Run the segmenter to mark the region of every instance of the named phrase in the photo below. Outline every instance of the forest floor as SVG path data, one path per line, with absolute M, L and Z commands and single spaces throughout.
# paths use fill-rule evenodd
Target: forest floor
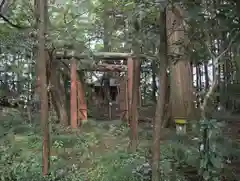
M 74 130 L 54 124 L 50 126 L 51 133 L 50 138 L 51 149 L 50 153 L 51 163 L 51 170 L 55 178 L 56 177 L 60 177 L 70 171 L 72 174 L 75 170 L 79 172 L 75 176 L 92 181 L 88 178 L 95 178 L 91 180 L 115 181 L 118 175 L 119 179 L 116 180 L 128 180 L 128 176 L 131 174 L 131 170 L 138 165 L 147 162 L 145 158 L 148 153 L 149 147 L 151 143 L 151 134 L 148 130 L 143 131 L 139 129 L 140 142 L 139 143 L 139 150 L 137 154 L 132 154 L 128 153 L 129 131 L 127 125 L 118 120 L 114 121 L 102 121 L 88 120 L 80 129 Z M 5 169 L 0 169 L 0 175 L 7 174 L 11 171 L 15 174 L 23 174 L 23 172 L 29 172 L 30 170 L 40 174 L 41 170 L 41 157 L 42 143 L 41 128 L 39 124 L 29 124 L 21 118 L 18 112 L 8 112 L 6 116 L 1 115 L 0 132 L 0 151 L 1 158 L 1 162 L 11 161 Z M 116 169 L 118 173 L 115 174 L 114 179 L 110 173 L 116 172 Z
M 54 124 L 51 124 L 50 128 L 51 132 L 50 137 L 51 150 L 50 154 L 51 164 L 51 177 L 55 178 L 51 180 L 58 180 L 63 177 L 67 176 L 66 180 L 76 181 L 73 179 L 84 181 L 136 181 L 132 176 L 133 170 L 147 162 L 150 157 L 149 149 L 151 148 L 152 138 L 152 129 L 150 123 L 140 123 L 138 131 L 139 139 L 139 144 L 137 153 L 132 154 L 128 152 L 129 134 L 129 129 L 126 124 L 118 120 L 112 121 L 104 121 L 88 120 L 80 129 L 74 130 Z M 41 172 L 41 155 L 42 143 L 41 128 L 39 123 L 30 124 L 20 117 L 19 112 L 10 111 L 5 115 L 1 115 L 0 130 L 0 165 L 6 165 L 0 169 L 0 175 L 17 175 L 24 180 L 28 180 L 35 181 L 31 178 L 38 178 L 37 181 L 40 181 L 39 176 Z M 173 160 L 175 161 L 175 166 L 196 165 L 198 153 L 198 143 L 196 144 L 183 139 L 180 143 L 179 140 L 172 141 L 170 137 L 175 133 L 167 129 L 162 131 L 161 158 L 161 169 L 165 177 L 171 176 L 170 172 Z M 32 179 L 26 179 L 26 175 Z

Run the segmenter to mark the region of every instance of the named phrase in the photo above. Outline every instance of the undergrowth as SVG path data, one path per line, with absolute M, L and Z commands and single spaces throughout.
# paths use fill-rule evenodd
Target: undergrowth
M 63 128 L 57 125 L 51 125 L 51 151 L 50 155 L 51 163 L 50 175 L 45 178 L 41 177 L 41 150 L 42 144 L 39 124 L 29 124 L 21 118 L 21 114 L 16 111 L 9 111 L 1 115 L 0 132 L 0 171 L 1 181 L 84 181 L 147 181 L 151 180 L 151 168 L 149 164 L 151 140 L 151 130 L 148 130 L 143 127 L 139 129 L 140 144 L 137 152 L 134 154 L 128 153 L 128 142 L 129 128 L 119 121 L 108 122 L 94 121 L 89 121 L 82 126 L 81 130 L 74 132 L 67 128 Z M 160 172 L 162 181 L 180 181 L 197 180 L 201 177 L 202 160 L 199 148 L 201 144 L 200 124 L 196 124 L 193 130 L 186 136 L 177 136 L 171 133 L 172 137 L 162 143 L 161 148 Z M 221 155 L 220 160 L 215 160 L 215 164 L 219 162 L 224 163 L 235 155 L 239 154 L 239 147 L 235 146 L 235 149 L 228 149 L 233 148 L 233 144 L 220 135 L 215 135 L 213 139 L 217 149 Z M 227 166 L 220 170 L 228 173 L 229 177 L 232 177 L 231 172 L 227 172 Z

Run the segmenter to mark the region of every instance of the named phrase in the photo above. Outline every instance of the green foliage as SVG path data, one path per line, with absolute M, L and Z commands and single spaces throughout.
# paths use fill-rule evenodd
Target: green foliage
M 199 172 L 201 176 L 202 175 L 204 180 L 206 181 L 211 180 L 219 180 L 221 172 L 224 166 L 223 163 L 224 163 L 224 159 L 223 154 L 221 150 L 222 148 L 217 145 L 218 144 L 216 139 L 220 136 L 221 130 L 221 124 L 215 120 L 209 120 L 211 121 L 205 120 L 201 120 L 200 124 L 201 128 L 200 132 L 201 136 L 201 142 L 200 151 L 201 155 L 200 164 L 200 168 Z
M 99 181 L 103 180 L 110 181 L 135 181 L 137 180 L 132 173 L 132 170 L 139 164 L 144 160 L 144 158 L 137 154 L 133 155 L 130 154 L 125 152 L 114 151 L 114 152 L 101 157 L 97 159 L 93 164 L 97 167 L 93 167 L 88 173 L 90 180 L 91 181 Z
M 48 177 L 41 178 L 41 135 L 39 125 L 34 125 L 24 124 L 24 120 L 19 119 L 18 112 L 13 113 L 9 111 L 1 116 L 1 121 L 0 128 L 1 132 L 0 143 L 0 170 L 1 180 L 6 181 L 12 180 L 21 181 L 25 180 L 48 181 L 58 180 L 63 181 L 68 180 L 77 181 L 81 180 L 100 181 L 147 181 L 151 180 L 151 168 L 149 164 L 149 160 L 150 156 L 148 152 L 151 144 L 151 132 L 144 127 L 140 127 L 139 131 L 140 141 L 139 150 L 134 154 L 127 153 L 128 143 L 128 134 L 129 128 L 119 121 L 107 122 L 102 122 L 90 120 L 84 125 L 80 132 L 72 132 L 71 130 L 54 125 L 52 125 L 51 140 L 51 170 Z M 227 170 L 226 160 L 228 160 L 232 157 L 239 154 L 239 146 L 232 147 L 235 145 L 225 138 L 220 130 L 221 125 L 218 122 L 214 121 L 196 123 L 192 125 L 192 128 L 188 135 L 178 135 L 172 134 L 172 138 L 164 141 L 161 145 L 161 153 L 160 168 L 161 180 L 175 180 L 186 181 L 189 179 L 198 179 L 203 176 L 205 180 L 218 176 Z M 210 145 L 209 150 L 204 152 L 200 150 L 199 146 L 205 139 L 202 131 L 207 127 L 208 129 L 208 137 Z M 228 175 L 230 179 L 233 175 Z M 233 158 L 238 160 L 238 157 Z
M 94 121 L 90 121 L 84 125 L 83 131 L 80 133 L 64 129 L 54 125 L 52 126 L 53 130 L 51 134 L 51 169 L 49 174 L 46 178 L 41 177 L 41 144 L 42 146 L 41 135 L 39 125 L 33 125 L 23 124 L 25 121 L 16 116 L 16 113 L 8 113 L 1 117 L 1 129 L 3 134 L 0 138 L 1 143 L 0 152 L 0 170 L 1 180 L 4 181 L 17 180 L 15 181 L 31 180 L 35 181 L 72 180 L 104 180 L 134 180 L 131 172 L 132 168 L 136 167 L 136 164 L 141 163 L 143 157 L 137 154 L 135 155 L 129 155 L 122 146 L 121 144 L 126 141 L 125 145 L 127 145 L 127 139 L 121 141 L 124 142 L 119 142 L 121 137 L 126 137 L 127 130 L 125 130 L 123 125 L 115 126 L 111 125 L 107 126 L 106 123 L 99 123 Z M 115 146 L 112 147 L 113 142 Z
M 239 159 L 236 155 L 239 155 L 239 145 L 234 147 L 233 141 L 231 141 L 225 137 L 222 131 L 223 127 L 223 124 L 214 120 L 208 121 L 202 121 L 191 125 L 191 131 L 189 131 L 187 135 L 173 135 L 171 139 L 167 141 L 163 144 L 161 144 L 161 160 L 160 162 L 162 178 L 170 179 L 177 178 L 181 180 L 196 179 L 202 178 L 205 180 L 219 180 L 223 176 L 231 180 L 237 179 L 234 175 L 232 169 L 231 171 L 227 168 L 229 167 L 228 162 L 231 157 L 233 161 L 234 160 Z M 207 127 L 207 138 L 204 131 Z M 202 143 L 205 144 L 203 149 Z
M 122 125 L 93 122 L 84 125 L 84 129 L 89 131 L 78 133 L 71 133 L 52 124 L 51 144 L 52 148 L 52 169 L 48 178 L 40 178 L 41 166 L 41 137 L 39 125 L 33 125 L 23 124 L 22 115 L 15 110 L 10 110 L 1 118 L 0 131 L 1 143 L 0 152 L 1 156 L 0 165 L 1 180 L 94 180 L 98 181 L 150 180 L 149 166 L 145 164 L 145 148 L 151 144 L 151 131 L 140 130 L 141 146 L 139 151 L 134 155 L 126 153 L 128 142 L 129 129 Z M 100 51 L 104 48 L 102 40 L 108 39 L 113 51 L 129 51 L 137 47 L 141 47 L 141 53 L 152 56 L 158 56 L 159 36 L 159 10 L 165 7 L 167 1 L 110 1 L 106 0 L 84 1 L 80 0 L 76 1 L 67 0 L 57 5 L 58 1 L 49 1 L 49 18 L 51 23 L 48 29 L 48 44 L 49 48 L 55 47 L 60 48 L 64 46 L 76 49 L 78 53 L 86 52 L 93 50 Z M 206 180 L 215 180 L 226 168 L 226 159 L 239 153 L 231 149 L 232 145 L 220 134 L 217 121 L 203 121 L 187 137 L 179 136 L 165 142 L 161 146 L 161 180 L 186 180 L 189 175 L 198 175 Z M 187 32 L 190 41 L 187 46 L 189 58 L 194 64 L 205 62 L 210 59 L 208 50 L 205 46 L 206 42 L 211 44 L 210 48 L 216 52 L 216 41 L 220 42 L 218 48 L 222 49 L 229 40 L 224 35 L 230 34 L 238 25 L 239 14 L 235 3 L 226 1 L 215 3 L 215 1 L 190 3 L 186 1 L 181 1 L 185 12 L 183 18 L 188 25 Z M 17 0 L 11 5 L 7 14 L 13 22 L 30 28 L 25 31 L 17 31 L 1 22 L 0 35 L 1 63 L 4 67 L 4 72 L 14 72 L 17 76 L 17 80 L 24 82 L 19 86 L 29 91 L 28 85 L 34 83 L 34 72 L 28 64 L 34 63 L 35 38 L 28 36 L 36 33 L 33 27 L 35 23 L 33 1 L 25 0 Z M 235 80 L 239 79 L 239 65 L 238 51 L 239 38 L 232 48 L 231 57 L 223 57 L 222 60 L 236 62 L 236 70 L 229 70 L 228 75 L 237 70 Z M 152 75 L 147 73 L 142 82 L 145 98 L 149 102 L 148 98 L 152 91 L 150 80 Z M 239 89 L 239 85 L 229 85 L 228 90 L 231 95 Z M 0 75 L 1 79 L 15 79 L 14 75 L 7 77 Z M 142 61 L 143 66 L 149 67 L 149 60 Z M 25 76 L 23 72 L 31 72 L 31 78 Z M 12 61 L 12 55 L 22 57 Z M 204 150 L 199 149 L 200 144 L 204 144 Z M 83 63 L 85 67 L 93 62 Z M 138 31 L 135 22 L 139 27 Z M 205 34 L 209 34 L 209 38 Z

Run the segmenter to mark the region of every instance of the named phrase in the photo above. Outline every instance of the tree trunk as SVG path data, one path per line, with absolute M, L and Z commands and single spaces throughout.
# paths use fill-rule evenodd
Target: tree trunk
M 184 53 L 184 45 L 186 42 L 186 36 L 184 33 L 184 27 L 182 18 L 176 15 L 175 11 L 179 14 L 182 14 L 181 10 L 178 6 L 170 8 L 167 13 L 168 30 L 169 52 L 172 58 L 171 69 L 171 78 L 170 82 L 171 86 L 171 99 L 172 115 L 174 119 L 179 118 L 187 119 L 191 119 L 193 112 L 194 105 L 193 98 L 193 85 L 191 67 L 190 62 Z M 173 8 L 175 12 L 173 13 Z
M 137 95 L 137 108 L 141 107 L 141 91 L 140 87 L 141 83 L 141 59 L 139 59 L 134 61 L 137 61 L 136 66 L 135 74 L 136 78 L 135 77 L 136 83 L 136 84 L 137 88 L 136 86 L 137 92 L 136 91 Z
M 170 78 L 168 73 L 166 71 L 166 80 L 165 95 L 165 104 L 164 113 L 165 111 L 164 118 L 162 124 L 162 128 L 164 128 L 168 127 L 171 119 L 171 108 L 170 104 L 171 106 L 170 101 Z
M 204 62 L 204 66 L 205 80 L 205 91 L 207 91 L 209 87 L 209 80 L 208 67 L 208 62 Z
M 110 34 L 109 30 L 110 32 L 109 26 L 110 20 L 108 14 L 108 3 L 107 1 L 109 0 L 106 0 L 105 4 L 104 2 L 104 10 L 103 23 L 104 35 L 103 39 L 104 49 L 105 52 L 109 52 L 111 51 L 110 40 Z
M 145 71 L 143 75 L 144 75 L 143 89 L 143 98 L 142 105 L 145 105 L 146 104 L 147 94 L 147 87 L 148 89 L 147 80 L 147 75 Z
M 37 64 L 36 64 L 38 72 L 40 87 L 40 103 L 41 107 L 40 112 L 41 123 L 42 123 L 43 138 L 42 165 L 42 173 L 45 177 L 48 173 L 49 169 L 49 154 L 50 150 L 49 137 L 49 130 L 48 115 L 48 111 L 49 107 L 48 105 L 47 76 L 46 68 L 47 62 L 47 55 L 45 49 L 46 40 L 45 35 L 47 31 L 48 11 L 48 9 L 47 0 L 39 0 L 37 5 L 35 6 L 39 8 L 39 20 L 38 25 L 39 29 L 38 34 L 38 40 L 39 44 L 38 45 L 38 49 Z
M 167 76 L 166 72 L 167 64 L 167 55 L 166 24 L 166 10 L 164 10 L 160 15 L 161 21 L 160 23 L 162 27 L 161 29 L 160 40 L 161 44 L 160 42 L 159 54 L 160 60 L 159 79 L 159 93 L 157 102 L 157 106 L 155 115 L 153 131 L 152 155 L 152 181 L 159 181 L 159 177 L 160 175 L 159 171 L 160 165 L 159 166 L 160 156 L 160 135 L 161 125 L 164 118 L 165 104 L 166 89 L 167 83 L 166 85 Z
M 201 79 L 200 76 L 201 78 L 200 68 L 200 64 L 197 63 L 196 66 L 196 88 L 197 102 L 197 106 L 199 107 L 201 103 L 201 98 L 199 93 L 201 92 L 201 87 L 200 89 L 201 85 L 201 82 L 200 84 Z
M 62 79 L 62 78 L 60 73 L 58 69 L 58 63 L 56 62 L 52 62 L 52 66 L 50 79 L 51 85 L 51 94 L 54 107 L 59 119 L 60 123 L 61 124 L 67 126 L 68 124 L 68 119 L 66 107 L 66 95 L 64 86 L 62 83 L 64 82 L 60 80 Z
M 157 102 L 156 97 L 157 88 L 156 79 L 156 74 L 157 70 L 156 72 L 157 66 L 156 61 L 154 60 L 152 60 L 152 100 L 156 103 Z
M 127 63 L 128 67 L 128 71 L 127 76 L 128 77 L 127 82 L 127 91 L 128 97 L 127 95 L 128 100 L 127 98 L 128 104 L 128 124 L 130 124 L 132 112 L 132 96 L 133 84 L 133 80 L 134 64 L 134 60 L 132 58 L 128 58 Z

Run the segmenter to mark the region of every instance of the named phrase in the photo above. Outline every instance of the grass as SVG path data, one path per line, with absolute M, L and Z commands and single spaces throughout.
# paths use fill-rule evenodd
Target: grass
M 41 177 L 41 152 L 42 146 L 41 127 L 37 124 L 29 124 L 22 118 L 20 113 L 8 111 L 1 115 L 0 130 L 0 181 L 7 181 L 74 181 L 149 181 L 148 165 L 145 169 L 142 164 L 147 162 L 149 157 L 149 149 L 152 143 L 151 130 L 148 125 L 143 125 L 139 126 L 139 143 L 138 150 L 135 154 L 128 153 L 129 133 L 129 128 L 120 121 L 102 121 L 90 120 L 84 123 L 81 129 L 74 130 L 54 124 L 50 126 L 51 134 L 50 140 L 51 146 L 50 158 L 51 162 L 51 168 L 49 176 L 44 178 Z M 199 157 L 198 148 L 198 143 L 191 144 L 188 139 L 178 137 L 169 140 L 169 135 L 175 134 L 164 129 L 160 131 L 162 135 L 161 151 L 160 170 L 162 180 L 172 180 L 174 175 L 180 181 L 185 181 L 186 169 L 197 171 L 198 167 L 197 161 Z
M 51 125 L 51 150 L 50 154 L 51 162 L 51 172 L 54 179 L 59 171 L 71 173 L 66 177 L 70 177 L 74 181 L 74 176 L 76 180 L 100 181 L 129 180 L 132 174 L 131 171 L 137 165 L 144 162 L 144 155 L 148 148 L 150 141 L 146 139 L 141 141 L 139 152 L 133 155 L 128 153 L 128 136 L 129 128 L 121 122 L 116 120 L 112 122 L 107 121 L 105 122 L 90 120 L 85 123 L 81 129 L 73 131 L 68 128 L 62 128 L 57 125 Z M 7 167 L 3 169 L 0 168 L 0 175 L 6 174 L 3 179 L 8 180 L 6 175 L 9 175 L 9 180 L 15 173 L 15 176 L 19 176 L 18 180 L 23 180 L 29 177 L 29 172 L 34 173 L 31 177 L 38 178 L 34 175 L 41 175 L 41 151 L 42 145 L 40 128 L 38 124 L 32 125 L 28 124 L 23 120 L 19 120 L 19 116 L 2 116 L 3 120 L 1 123 L 0 128 L 2 135 L 0 135 L 1 151 L 1 162 L 5 164 L 7 160 L 11 160 Z M 74 173 L 74 168 L 78 173 Z

